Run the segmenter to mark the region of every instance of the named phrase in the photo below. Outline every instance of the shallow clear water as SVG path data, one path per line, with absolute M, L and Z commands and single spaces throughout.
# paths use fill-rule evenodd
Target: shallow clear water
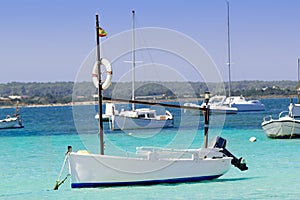
M 140 186 L 80 189 L 71 189 L 69 179 L 56 191 L 52 190 L 54 186 L 64 159 L 64 154 L 68 145 L 72 145 L 74 150 L 87 149 L 91 152 L 98 152 L 99 148 L 97 132 L 97 122 L 89 120 L 94 117 L 76 123 L 76 127 L 73 121 L 72 107 L 55 107 L 21 108 L 25 129 L 5 130 L 0 130 L 0 199 L 86 199 L 90 198 L 97 199 L 206 199 L 298 199 L 300 195 L 300 160 L 299 149 L 300 143 L 299 139 L 276 140 L 267 138 L 260 127 L 263 117 L 270 114 L 276 118 L 281 111 L 287 109 L 289 99 L 266 99 L 262 102 L 266 105 L 267 110 L 263 112 L 249 113 L 242 113 L 227 116 L 224 127 L 222 127 L 218 116 L 211 116 L 211 125 L 210 134 L 215 135 L 221 132 L 221 136 L 227 139 L 227 148 L 238 157 L 243 156 L 247 161 L 249 170 L 242 172 L 233 166 L 228 173 L 215 180 L 191 183 L 173 184 L 166 184 L 150 186 Z M 181 128 L 177 128 L 149 131 L 110 132 L 105 130 L 106 136 L 106 142 L 105 151 L 114 154 L 121 154 L 134 152 L 136 146 L 191 147 L 201 146 L 203 140 L 202 117 L 190 116 L 185 116 L 178 111 L 172 110 L 178 118 L 182 114 L 182 119 L 176 119 L 176 125 L 180 124 Z M 10 109 L 0 109 L 0 115 L 6 116 L 6 112 L 14 112 Z M 249 138 L 253 136 L 257 138 L 257 142 L 249 142 Z M 196 122 L 200 119 L 200 127 Z M 65 169 L 63 176 L 68 173 Z M 79 129 L 80 135 L 76 134 Z M 108 129 L 107 124 L 104 129 Z

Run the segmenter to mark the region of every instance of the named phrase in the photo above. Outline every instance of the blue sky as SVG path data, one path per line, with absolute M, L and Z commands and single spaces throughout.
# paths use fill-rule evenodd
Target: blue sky
M 1 27 L 0 46 L 0 83 L 16 81 L 21 82 L 35 82 L 73 81 L 82 62 L 95 45 L 94 33 L 95 19 L 95 12 L 99 13 L 101 18 L 101 26 L 109 33 L 108 37 L 131 28 L 131 9 L 136 10 L 136 17 L 137 27 L 160 27 L 172 29 L 179 31 L 193 38 L 205 48 L 217 65 L 222 76 L 227 80 L 227 49 L 226 4 L 225 0 L 193 0 L 188 1 L 158 0 L 145 1 L 113 0 L 106 1 L 100 0 L 0 0 L 0 23 Z M 232 80 L 297 80 L 297 59 L 300 55 L 300 1 L 294 0 L 230 0 L 230 10 L 232 61 Z

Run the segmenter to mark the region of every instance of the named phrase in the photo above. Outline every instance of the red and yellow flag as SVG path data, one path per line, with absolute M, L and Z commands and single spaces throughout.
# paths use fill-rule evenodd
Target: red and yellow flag
M 103 37 L 107 36 L 107 32 L 101 28 L 99 28 L 99 37 Z

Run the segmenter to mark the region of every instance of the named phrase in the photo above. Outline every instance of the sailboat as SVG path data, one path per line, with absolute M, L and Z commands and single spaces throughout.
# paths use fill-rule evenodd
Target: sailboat
M 209 146 L 208 142 L 209 116 L 210 109 L 208 105 L 209 97 L 209 92 L 206 92 L 205 97 L 206 106 L 198 109 L 204 112 L 204 143 L 202 148 L 190 149 L 175 149 L 156 147 L 136 147 L 136 157 L 129 157 L 128 155 L 120 156 L 115 156 L 104 153 L 104 148 L 102 110 L 102 99 L 126 103 L 136 103 L 148 105 L 153 105 L 168 106 L 173 108 L 196 109 L 192 107 L 142 101 L 115 99 L 102 97 L 101 76 L 99 72 L 98 77 L 99 86 L 98 88 L 99 124 L 100 154 L 96 154 L 90 153 L 86 150 L 73 152 L 69 146 L 64 163 L 68 160 L 69 171 L 71 178 L 71 187 L 75 188 L 131 185 L 138 185 L 168 183 L 177 183 L 191 181 L 209 180 L 220 177 L 230 169 L 231 164 L 237 167 L 241 170 L 248 170 L 243 158 L 237 158 L 226 149 L 226 140 L 218 136 Z M 97 60 L 98 68 L 100 68 L 102 58 L 100 57 L 99 38 L 98 32 L 99 28 L 98 16 L 96 13 Z M 65 180 L 67 177 L 61 181 L 58 179 L 54 188 L 57 189 Z
M 228 97 L 226 97 L 222 104 L 226 106 L 228 106 L 232 108 L 237 108 L 238 112 L 253 111 L 263 111 L 265 110 L 265 106 L 258 100 L 246 100 L 244 96 L 231 96 L 231 54 L 230 37 L 229 8 L 229 1 L 226 1 L 227 5 L 227 25 L 228 49 L 228 63 L 227 61 L 228 67 L 229 76 L 228 87 Z
M 273 119 L 271 115 L 264 118 L 262 123 L 261 126 L 265 132 L 267 136 L 267 137 L 274 138 L 300 138 L 300 83 L 299 79 L 300 67 L 300 59 L 298 59 L 298 86 L 297 90 L 298 94 L 298 102 L 294 104 L 292 99 L 290 100 L 290 104 L 288 107 L 288 111 L 282 111 L 279 115 L 278 119 Z
M 156 110 L 148 108 L 135 108 L 135 104 L 133 103 L 131 104 L 132 110 L 123 110 L 115 112 L 111 117 L 110 124 L 111 130 L 116 130 L 139 129 L 163 128 L 169 128 L 174 126 L 174 116 L 170 111 L 166 110 L 164 114 L 158 115 Z M 135 57 L 135 12 L 136 11 L 132 10 L 132 22 L 133 20 L 132 29 L 132 85 L 132 100 L 135 101 L 135 66 L 136 62 Z
M 23 128 L 24 126 L 22 125 L 22 121 L 21 117 L 19 113 L 19 109 L 18 105 L 19 103 L 17 100 L 16 107 L 16 113 L 12 115 L 14 116 L 7 115 L 6 118 L 2 119 L 0 119 L 0 129 L 6 129 L 19 128 Z

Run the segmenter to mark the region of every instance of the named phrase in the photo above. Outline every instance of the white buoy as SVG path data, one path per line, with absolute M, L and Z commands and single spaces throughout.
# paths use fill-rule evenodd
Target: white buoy
M 256 140 L 256 137 L 250 137 L 249 140 L 251 142 L 256 142 L 257 138 Z

